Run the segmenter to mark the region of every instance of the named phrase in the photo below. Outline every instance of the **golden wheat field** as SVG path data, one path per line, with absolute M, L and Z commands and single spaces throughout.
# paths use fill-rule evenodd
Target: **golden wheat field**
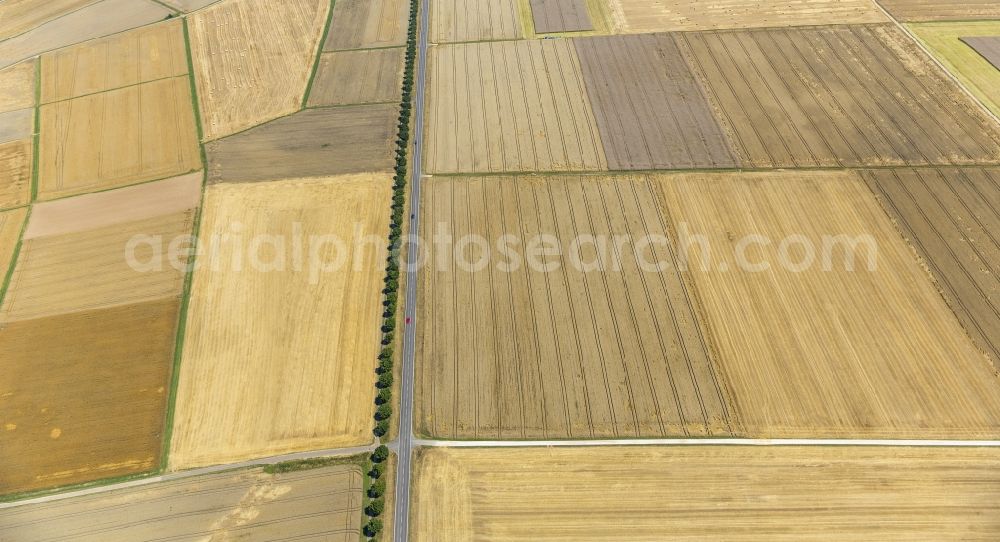
M 0 112 L 4 112 L 33 107 L 35 103 L 35 82 L 37 61 L 29 60 L 7 68 L 0 71 Z
M 20 208 L 7 211 L 0 212 L 0 272 L 5 276 L 10 265 L 12 257 L 16 249 L 27 214 L 27 208 Z
M 192 14 L 189 19 L 191 49 L 205 141 L 216 139 L 299 110 L 309 80 L 330 6 L 328 0 L 227 0 Z
M 40 107 L 39 198 L 43 200 L 132 184 L 143 181 L 170 177 L 200 169 L 201 162 L 188 78 L 182 76 L 164 79 L 44 105 Z
M 486 448 L 425 448 L 417 453 L 410 538 L 419 541 L 491 540 L 508 542 L 546 540 L 588 541 L 627 540 L 839 541 L 868 540 L 922 541 L 927 540 L 994 540 L 999 537 L 1000 453 L 994 448 L 936 448 L 745 446 Z
M 0 144 L 0 209 L 14 207 L 27 204 L 31 198 L 30 189 L 32 170 L 32 139 L 24 139 Z
M 48 103 L 170 77 L 188 74 L 182 23 L 176 19 L 55 51 L 42 56 L 41 67 L 41 103 Z
M 778 173 L 688 174 L 661 177 L 659 187 L 672 224 L 704 239 L 690 244 L 679 256 L 686 258 L 713 339 L 718 349 L 719 372 L 732 390 L 733 410 L 749 434 L 764 437 L 866 436 L 928 438 L 996 438 L 1000 433 L 1000 380 L 983 353 L 977 349 L 859 176 L 849 172 L 785 172 Z
M 380 291 L 385 249 L 366 242 L 355 247 L 354 236 L 387 236 L 390 176 L 365 174 L 330 178 L 212 185 L 207 188 L 201 234 L 202 243 L 209 243 L 193 278 L 170 459 L 171 468 L 178 469 L 310 449 L 360 445 L 370 441 L 375 359 L 377 352 Z M 266 241 L 254 248 L 254 242 L 274 235 L 286 239 L 282 247 Z M 211 243 L 227 234 L 231 239 L 214 251 Z M 347 244 L 339 247 L 333 239 L 309 236 L 335 236 Z M 296 257 L 297 239 L 304 244 Z

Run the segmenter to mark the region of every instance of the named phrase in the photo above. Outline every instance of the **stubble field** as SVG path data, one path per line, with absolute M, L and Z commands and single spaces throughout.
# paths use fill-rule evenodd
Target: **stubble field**
M 0 112 L 4 112 L 33 107 L 35 103 L 35 78 L 37 61 L 32 60 L 23 62 L 0 71 Z
M 526 41 L 464 44 L 433 47 L 430 51 L 427 114 L 428 129 L 425 138 L 426 170 L 432 173 L 602 170 L 607 168 L 596 121 L 588 97 L 579 61 L 569 40 L 534 40 Z
M 324 53 L 321 57 L 318 69 L 308 101 L 309 106 L 320 106 L 383 103 L 398 103 L 401 95 L 404 49 L 399 48 L 380 49 Z
M 519 0 L 443 0 L 430 4 L 430 33 L 429 38 L 432 43 L 445 43 L 519 39 L 523 36 Z
M 698 0 L 682 0 L 669 2 L 646 2 L 638 0 L 610 0 L 610 8 L 617 32 L 624 33 L 764 27 L 774 27 L 843 24 L 859 24 L 885 22 L 886 18 L 871 0 L 811 0 L 807 2 L 795 0 L 716 0 L 709 2 Z
M 227 0 L 194 13 L 189 19 L 191 49 L 205 140 L 211 141 L 299 110 L 310 77 L 330 6 L 329 0 Z
M 17 247 L 27 214 L 27 208 L 19 208 L 0 212 L 0 273 L 5 277 L 12 263 L 12 257 Z
M 323 50 L 330 51 L 382 47 L 401 46 L 405 44 L 407 25 L 407 2 L 403 0 L 338 0 L 335 4 L 331 24 Z
M 371 441 L 371 419 L 384 249 L 363 243 L 357 251 L 350 248 L 355 235 L 373 235 L 380 240 L 388 233 L 389 177 L 364 176 L 213 185 L 207 189 L 200 237 L 217 257 L 203 256 L 193 279 L 170 456 L 171 468 L 180 469 L 303 450 L 360 445 Z M 251 246 L 256 235 L 283 236 L 287 244 L 282 250 L 266 243 L 257 253 Z M 311 276 L 311 263 L 333 264 L 341 257 L 344 268 Z M 313 236 L 339 236 L 348 246 L 339 248 L 334 244 L 311 245 Z M 300 270 L 291 254 L 297 239 L 308 244 L 299 254 Z M 221 235 L 229 235 L 229 241 L 218 242 Z
M 995 540 L 1000 534 L 996 521 L 1000 491 L 1000 456 L 995 448 L 902 448 L 751 446 L 702 446 L 642 447 L 484 449 L 425 448 L 418 453 L 415 469 L 411 538 L 418 541 L 494 540 L 501 541 L 568 540 L 581 541 L 630 540 L 729 540 L 762 542 L 816 540 Z
M 19 35 L 53 19 L 61 17 L 71 12 L 97 2 L 99 0 L 9 0 L 0 5 L 0 40 Z
M 460 267 L 449 255 L 463 250 L 465 261 L 475 262 L 484 256 L 481 248 L 432 244 L 420 291 L 416 424 L 420 433 L 445 438 L 577 438 L 727 435 L 739 430 L 730 416 L 724 385 L 715 375 L 710 349 L 697 318 L 692 289 L 669 248 L 647 247 L 644 259 L 670 262 L 665 272 L 643 272 L 630 244 L 614 256 L 621 259 L 621 270 L 582 272 L 573 264 L 601 258 L 589 244 L 576 253 L 544 259 L 559 266 L 550 273 L 521 266 L 511 274 L 495 267 L 504 260 L 495 253 L 483 271 Z M 439 178 L 429 183 L 424 201 L 425 239 L 431 240 L 441 224 L 456 240 L 473 233 L 493 242 L 505 234 L 521 239 L 520 251 L 536 234 L 555 236 L 565 249 L 579 235 L 665 235 L 670 227 L 656 204 L 657 187 L 643 177 Z
M 687 174 L 663 178 L 658 185 L 673 221 L 704 237 L 715 251 L 709 265 L 691 264 L 691 274 L 712 337 L 718 349 L 719 372 L 732 389 L 733 411 L 751 436 L 771 437 L 996 438 L 1000 433 L 1000 380 L 983 353 L 976 348 L 861 179 L 849 172 L 785 172 L 781 173 Z M 825 240 L 833 235 L 858 240 L 852 271 L 848 266 L 847 245 Z M 738 265 L 738 245 L 751 234 L 768 240 L 745 245 L 745 263 Z M 689 253 L 690 262 L 701 262 L 697 244 Z M 763 262 L 770 266 L 762 270 L 754 267 Z
M 935 170 L 875 170 L 864 172 L 863 176 L 908 242 L 918 250 L 952 308 L 979 346 L 990 354 L 994 363 L 1000 363 L 1000 245 L 997 233 L 1000 227 L 1000 169 L 951 169 Z
M 530 6 L 535 33 L 545 33 L 592 30 L 594 26 L 587 11 L 587 2 L 583 0 L 530 0 Z
M 893 16 L 902 21 L 961 21 L 977 19 L 1000 19 L 1000 5 L 994 0 L 879 0 L 880 4 Z
M 24 139 L 0 144 L 0 209 L 10 208 L 27 204 L 31 198 L 30 189 L 32 170 L 32 139 Z
M 1000 36 L 1000 22 L 992 21 L 969 21 L 967 22 L 956 22 L 913 24 L 909 25 L 914 34 L 920 39 L 951 73 L 955 75 L 964 85 L 996 114 L 1000 115 L 1000 67 L 995 66 L 966 43 L 961 38 L 989 36 Z
M 357 542 L 360 533 L 363 477 L 360 468 L 355 465 L 341 465 L 310 470 L 270 475 L 256 469 L 202 476 L 36 505 L 0 510 L 0 527 L 11 540 L 30 540 L 38 542 L 56 542 L 72 532 L 73 539 L 82 542 L 127 542 L 160 538 L 210 540 L 246 539 L 253 540 L 293 539 L 332 542 Z

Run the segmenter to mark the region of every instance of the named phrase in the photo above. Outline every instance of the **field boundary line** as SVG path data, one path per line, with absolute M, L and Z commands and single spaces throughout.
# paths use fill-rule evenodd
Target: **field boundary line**
M 995 113 L 969 89 L 949 70 L 945 66 L 930 50 L 922 40 L 911 31 L 909 27 L 894 16 L 882 5 L 882 0 L 874 0 L 875 4 L 893 24 L 894 24 L 920 48 L 920 49 L 933 63 L 949 79 L 961 89 L 965 95 L 978 105 L 983 112 L 996 123 L 1000 126 L 1000 117 Z M 926 23 L 941 22 L 945 21 L 908 21 L 908 23 L 918 23 L 922 22 Z M 946 21 L 950 23 L 971 22 L 973 21 Z
M 697 438 L 572 440 L 554 440 L 512 441 L 508 440 L 490 441 L 441 440 L 414 438 L 413 445 L 428 447 L 477 448 L 578 447 L 635 446 L 821 446 L 866 446 L 889 447 L 1000 447 L 1000 440 L 882 439 L 823 439 L 801 438 Z
M 330 0 L 325 24 L 319 41 L 310 75 L 303 96 L 300 107 L 300 111 L 306 108 L 308 103 L 324 51 L 324 47 L 331 27 L 336 0 Z
M 33 203 L 37 200 L 39 189 L 40 140 L 41 116 L 41 85 L 42 63 L 42 55 L 38 55 L 35 65 L 34 90 L 34 105 L 33 132 L 31 136 L 32 142 L 32 166 L 30 184 L 29 205 Z

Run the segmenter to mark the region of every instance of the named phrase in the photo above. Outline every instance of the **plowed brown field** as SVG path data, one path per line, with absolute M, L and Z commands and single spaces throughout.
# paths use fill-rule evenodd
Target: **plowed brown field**
M 168 387 L 173 358 L 179 300 L 172 298 L 99 310 L 89 310 L 45 318 L 8 323 L 0 327 L 0 352 L 4 352 L 4 374 L 0 382 L 0 494 L 59 486 L 151 470 L 158 465 Z
M 592 262 L 597 255 L 588 244 L 577 253 L 542 259 L 558 266 L 548 272 L 523 265 L 509 274 L 496 266 L 506 260 L 495 253 L 484 270 L 469 270 L 449 256 L 462 250 L 469 263 L 483 256 L 482 248 L 434 244 L 421 285 L 416 426 L 421 433 L 450 438 L 567 438 L 729 434 L 738 426 L 729 417 L 726 394 L 713 369 L 710 350 L 695 312 L 693 294 L 670 249 L 659 244 L 643 253 L 645 260 L 669 262 L 664 272 L 643 271 L 632 245 L 620 247 L 621 268 L 585 273 L 573 261 Z M 430 241 L 441 226 L 457 240 L 471 234 L 492 242 L 508 234 L 520 239 L 519 252 L 537 235 L 554 236 L 565 250 L 579 235 L 666 235 L 668 225 L 656 203 L 658 187 L 643 177 L 492 177 L 484 178 L 439 178 L 430 183 L 423 204 L 427 227 L 423 237 Z
M 425 169 L 433 173 L 602 170 L 607 168 L 596 121 L 592 112 L 576 52 L 569 40 L 534 40 L 510 42 L 476 43 L 433 47 L 430 53 Z
M 142 181 L 173 176 L 200 169 L 201 161 L 188 77 L 180 76 L 43 105 L 40 111 L 39 198 L 43 200 L 132 184 Z
M 702 75 L 744 165 L 756 167 L 958 164 L 994 163 L 1000 160 L 1000 128 L 923 54 L 912 40 L 896 27 L 885 25 L 676 34 L 678 41 L 690 52 L 692 63 Z
M 785 172 L 744 174 L 690 174 L 662 177 L 659 185 L 674 226 L 704 237 L 712 250 L 710 265 L 701 265 L 699 243 L 687 252 L 693 281 L 705 312 L 708 331 L 718 348 L 719 373 L 732 389 L 733 411 L 750 435 L 769 437 L 995 438 L 1000 435 L 1000 380 L 984 355 L 978 351 L 861 179 L 850 172 Z M 853 251 L 848 248 L 851 241 L 859 243 Z M 854 254 L 853 271 L 847 254 Z M 745 261 L 739 259 L 741 245 Z
M 972 540 L 985 542 L 1000 537 L 1000 525 L 994 520 L 1000 513 L 1000 455 L 996 448 L 903 448 L 751 446 L 638 447 L 482 449 L 423 448 L 415 465 L 411 539 L 419 542 L 572 540 L 582 542 L 617 540 L 727 540 L 743 542 L 775 542 L 875 540 Z
M 191 49 L 205 141 L 216 139 L 299 110 L 309 80 L 330 6 L 329 0 L 227 0 L 195 13 L 189 17 Z
M 888 212 L 909 242 L 918 249 L 957 315 L 977 343 L 992 356 L 995 364 L 1000 362 L 1000 244 L 1000 169 L 931 169 L 925 170 L 876 170 L 865 172 L 864 176 Z
M 206 190 L 201 240 L 210 244 L 214 236 L 229 235 L 229 241 L 219 244 L 216 261 L 203 256 L 193 280 L 170 457 L 172 469 L 230 462 L 296 451 L 370 443 L 374 372 L 379 337 L 380 295 L 386 251 L 364 243 L 355 251 L 356 235 L 388 236 L 390 176 L 364 176 L 213 185 Z M 312 243 L 311 236 L 338 236 L 347 246 L 340 248 L 333 242 L 303 247 L 296 267 L 293 242 Z M 284 248 L 251 248 L 263 235 L 284 238 Z M 333 272 L 322 272 L 320 265 L 335 264 L 339 256 L 344 266 Z
M 188 74 L 182 23 L 178 19 L 52 52 L 42 56 L 41 91 L 42 104 L 170 77 Z

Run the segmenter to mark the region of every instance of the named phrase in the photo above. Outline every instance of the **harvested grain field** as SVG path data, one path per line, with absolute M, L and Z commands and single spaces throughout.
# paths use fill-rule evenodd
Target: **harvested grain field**
M 196 12 L 189 17 L 191 50 L 205 141 L 214 140 L 296 111 L 300 108 L 312 70 L 330 5 L 329 0 L 227 0 L 218 4 Z
M 8 0 L 0 4 L 0 41 L 19 35 L 50 21 L 97 2 L 99 0 Z
M 149 302 L 9 323 L 0 326 L 0 351 L 4 352 L 4 376 L 0 383 L 0 493 L 11 493 L 59 486 L 148 471 L 159 465 L 164 414 L 172 364 L 179 302 L 176 297 Z
M 638 447 L 483 449 L 425 448 L 417 453 L 411 538 L 417 541 L 501 540 L 506 541 L 571 540 L 583 542 L 613 540 L 724 540 L 756 542 L 819 540 L 994 540 L 1000 537 L 1000 525 L 995 520 L 1000 512 L 1000 456 L 996 448 L 903 448 L 752 446 L 646 446 Z
M 710 351 L 693 306 L 693 293 L 667 246 L 659 245 L 643 248 L 641 261 L 632 245 L 616 246 L 614 254 L 586 244 L 574 252 L 572 243 L 581 236 L 666 235 L 665 216 L 655 207 L 657 187 L 642 177 L 438 178 L 429 183 L 423 204 L 426 221 L 425 239 L 433 239 L 442 228 L 455 239 L 479 235 L 491 242 L 508 234 L 520 240 L 519 254 L 538 236 L 547 236 L 566 251 L 505 273 L 501 254 L 485 254 L 479 245 L 446 244 L 429 246 L 431 267 L 421 276 L 416 424 L 419 433 L 448 438 L 568 438 L 730 434 L 736 429 L 728 414 L 726 392 L 713 370 Z M 585 270 L 597 257 L 621 261 L 619 268 Z M 642 267 L 644 261 L 668 263 L 659 273 Z M 476 262 L 483 257 L 492 257 L 483 269 L 461 262 Z M 453 251 L 463 255 L 464 261 L 450 258 Z
M 736 167 L 737 162 L 726 136 L 716 120 L 707 98 L 687 64 L 672 35 L 668 34 L 592 37 L 573 40 L 579 56 L 587 92 L 591 100 L 608 166 L 611 170 L 644 169 L 674 169 L 698 167 Z
M 530 41 L 475 43 L 432 47 L 430 54 L 428 77 L 427 129 L 425 137 L 426 171 L 433 173 L 604 170 L 607 165 L 576 52 L 569 40 L 534 40 Z
M 529 0 L 535 33 L 545 33 L 592 30 L 594 28 L 587 10 L 587 4 L 585 0 Z
M 651 2 L 643 0 L 610 0 L 610 9 L 617 33 L 635 33 L 765 27 L 781 27 L 838 24 L 858 24 L 886 22 L 887 18 L 872 0 L 763 0 L 715 0 L 711 2 L 700 0 L 682 0 L 667 2 Z
M 42 53 L 161 21 L 171 14 L 171 10 L 152 0 L 102 0 L 97 2 L 89 2 L 83 7 L 46 21 L 18 35 L 0 43 L 0 68 L 8 66 Z M 38 5 L 45 4 L 56 6 L 69 3 L 65 1 L 37 0 L 17 2 L 33 15 Z M 9 6 L 12 2 L 4 2 L 2 6 Z
M 186 75 L 188 71 L 182 25 L 181 20 L 178 19 L 63 49 L 42 56 L 41 85 L 41 103 L 46 103 L 63 100 L 174 76 Z
M 222 0 L 163 0 L 163 2 L 183 12 L 189 12 L 197 10 L 218 2 Z
M 0 70 L 0 112 L 5 112 L 34 107 L 35 103 L 35 82 L 37 61 L 31 60 Z
M 982 55 L 962 39 L 967 38 L 1000 36 L 1000 22 L 992 21 L 978 21 L 974 22 L 913 24 L 909 27 L 914 33 L 942 63 L 968 89 L 995 114 L 1000 115 L 1000 66 L 994 66 Z
M 30 137 L 34 131 L 34 108 L 29 108 L 0 113 L 0 143 L 4 143 Z
M 21 233 L 27 216 L 27 208 L 20 208 L 6 211 L 0 211 L 0 276 L 6 277 L 6 273 L 13 263 L 12 259 L 20 238 Z M 0 283 L 0 295 L 3 294 L 2 287 L 2 283 Z
M 430 4 L 430 41 L 434 43 L 447 43 L 518 39 L 523 37 L 519 0 L 443 0 Z
M 342 465 L 288 473 L 266 474 L 261 468 L 201 476 L 46 503 L 0 510 L 0 529 L 13 540 L 31 540 L 37 542 L 55 542 L 64 539 L 67 533 L 73 533 L 73 539 L 80 542 L 126 542 L 157 539 L 216 540 L 237 537 L 246 540 L 322 540 L 326 542 L 358 542 L 361 525 L 362 489 L 363 475 L 357 465 Z
M 690 53 L 695 68 L 703 74 L 719 115 L 726 125 L 743 164 L 754 167 L 860 166 L 997 163 L 1000 159 L 1000 126 L 954 84 L 901 29 L 888 25 L 852 26 L 676 34 L 676 38 Z
M 0 324 L 67 313 L 141 302 L 164 297 L 179 296 L 182 290 L 185 256 L 175 256 L 176 264 L 172 261 L 168 245 L 177 238 L 186 238 L 191 235 L 194 211 L 188 210 L 150 217 L 134 221 L 42 237 L 26 238 L 22 245 L 15 269 L 0 312 Z M 134 242 L 133 236 L 140 236 L 140 242 Z M 34 228 L 34 218 L 28 228 Z
M 405 50 L 401 48 L 380 49 L 324 53 L 321 57 L 319 67 L 309 97 L 308 106 L 344 105 L 381 103 L 400 103 Z
M 236 135 L 206 144 L 209 167 L 209 182 L 233 182 L 266 181 L 283 178 L 325 176 L 337 174 L 390 171 L 393 165 L 393 155 L 398 106 L 390 104 L 311 109 L 266 124 Z
M 902 21 L 963 21 L 977 19 L 1000 19 L 1000 4 L 993 0 L 877 0 L 894 17 Z
M 296 451 L 358 445 L 372 441 L 371 420 L 385 247 L 361 242 L 360 236 L 387 237 L 391 178 L 388 174 L 376 177 L 365 175 L 245 184 L 217 184 L 207 188 L 201 238 L 216 259 L 201 258 L 193 280 L 170 457 L 174 469 L 229 462 Z M 261 249 L 259 236 L 285 239 L 286 246 L 267 241 Z M 220 235 L 230 235 L 230 242 L 217 243 Z M 297 257 L 293 244 L 305 242 Z M 337 236 L 346 246 L 322 236 Z
M 31 196 L 30 189 L 32 165 L 32 139 L 23 140 L 0 144 L 0 209 L 20 206 L 29 203 Z
M 382 47 L 401 46 L 405 44 L 408 18 L 408 2 L 404 0 L 338 0 L 335 4 L 329 31 L 323 50 L 330 51 Z
M 693 263 L 690 270 L 710 333 L 718 349 L 718 372 L 732 389 L 733 411 L 751 436 L 770 437 L 995 438 L 1000 435 L 1000 380 L 984 355 L 974 345 L 859 176 L 848 172 L 782 172 L 778 173 L 689 174 L 661 177 L 660 188 L 675 230 L 682 227 L 702 238 L 714 249 L 706 266 L 701 258 L 700 242 L 685 252 Z
M 39 198 L 43 200 L 129 185 L 139 182 L 189 173 L 202 167 L 188 78 L 182 76 L 160 80 L 44 105 L 40 109 Z
M 1000 239 L 1000 169 L 977 169 L 875 170 L 864 172 L 863 176 L 903 234 L 920 253 L 956 314 L 978 345 L 990 354 L 995 363 L 1000 363 Z

